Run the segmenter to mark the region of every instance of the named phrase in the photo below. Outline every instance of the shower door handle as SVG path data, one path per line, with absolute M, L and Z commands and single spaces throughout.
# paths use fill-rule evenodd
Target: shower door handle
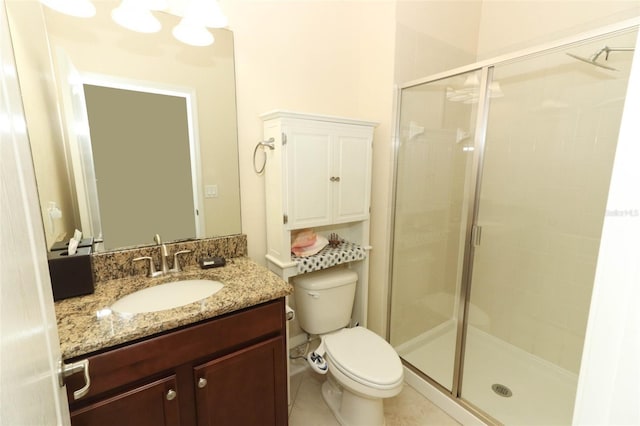
M 471 240 L 472 246 L 476 247 L 480 246 L 481 242 L 482 231 L 482 227 L 477 225 L 472 226 L 472 231 Z

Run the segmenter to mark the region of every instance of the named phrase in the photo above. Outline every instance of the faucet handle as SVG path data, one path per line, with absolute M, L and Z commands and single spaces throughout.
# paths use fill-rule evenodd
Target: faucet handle
M 170 272 L 180 272 L 181 270 L 178 255 L 189 253 L 192 251 L 190 250 L 182 250 L 175 253 L 174 254 L 173 264 L 173 268 L 168 271 Z
M 162 272 L 160 271 L 156 271 L 155 265 L 153 260 L 152 257 L 148 256 L 141 256 L 143 257 L 134 258 L 132 261 L 134 262 L 144 260 L 148 260 L 149 262 L 149 271 L 147 276 L 150 277 L 156 277 L 162 274 Z

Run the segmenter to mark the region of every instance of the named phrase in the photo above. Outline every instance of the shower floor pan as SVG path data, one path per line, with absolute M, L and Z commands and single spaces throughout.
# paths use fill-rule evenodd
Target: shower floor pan
M 467 351 L 465 355 L 465 367 L 463 375 L 462 398 L 506 425 L 562 425 L 571 424 L 577 381 L 577 375 L 492 336 L 474 327 L 470 327 L 467 338 Z M 451 388 L 455 342 L 456 323 L 452 321 L 437 329 L 416 338 L 396 348 L 401 357 L 447 388 Z M 507 398 L 504 392 L 495 392 L 492 387 L 497 388 L 506 387 L 512 392 Z

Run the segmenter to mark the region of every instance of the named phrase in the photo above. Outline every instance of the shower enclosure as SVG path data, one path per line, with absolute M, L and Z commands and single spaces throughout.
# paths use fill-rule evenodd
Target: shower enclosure
M 633 28 L 522 55 L 505 57 L 404 85 L 400 90 L 393 237 L 389 339 L 408 367 L 488 421 L 509 424 L 571 424 L 572 415 L 604 215 L 640 215 L 640 212 L 605 212 L 611 173 L 638 27 Z

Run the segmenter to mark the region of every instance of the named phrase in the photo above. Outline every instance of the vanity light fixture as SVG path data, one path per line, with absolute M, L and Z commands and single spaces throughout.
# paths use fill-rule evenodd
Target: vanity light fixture
M 186 44 L 194 46 L 206 46 L 211 44 L 215 41 L 214 37 L 199 20 L 184 16 L 181 20 L 179 24 L 173 28 L 172 33 L 176 39 Z
M 40 0 L 42 4 L 56 11 L 72 16 L 86 18 L 94 16 L 96 13 L 96 8 L 90 0 Z
M 176 39 L 187 44 L 197 46 L 204 46 L 212 44 L 215 40 L 212 34 L 205 28 L 225 28 L 228 24 L 228 19 L 223 13 L 217 0 L 190 0 L 185 9 L 182 15 L 183 17 L 179 24 L 173 29 L 172 33 Z
M 172 33 L 176 39 L 186 44 L 194 46 L 206 46 L 211 44 L 215 41 L 214 37 L 206 28 L 225 28 L 228 24 L 228 19 L 224 14 L 217 0 L 121 0 L 120 5 L 111 11 L 112 19 L 121 26 L 130 30 L 142 33 L 153 33 L 161 30 L 161 22 L 150 12 L 155 11 L 165 12 L 182 18 L 179 23 L 173 28 Z M 39 0 L 44 4 L 52 9 L 73 16 L 86 17 L 95 16 L 96 9 L 91 0 Z
M 154 33 L 160 31 L 161 27 L 160 21 L 151 13 L 151 9 L 154 5 L 152 1 L 134 0 L 122 0 L 121 5 L 111 12 L 112 19 L 121 26 L 130 30 L 142 33 Z

